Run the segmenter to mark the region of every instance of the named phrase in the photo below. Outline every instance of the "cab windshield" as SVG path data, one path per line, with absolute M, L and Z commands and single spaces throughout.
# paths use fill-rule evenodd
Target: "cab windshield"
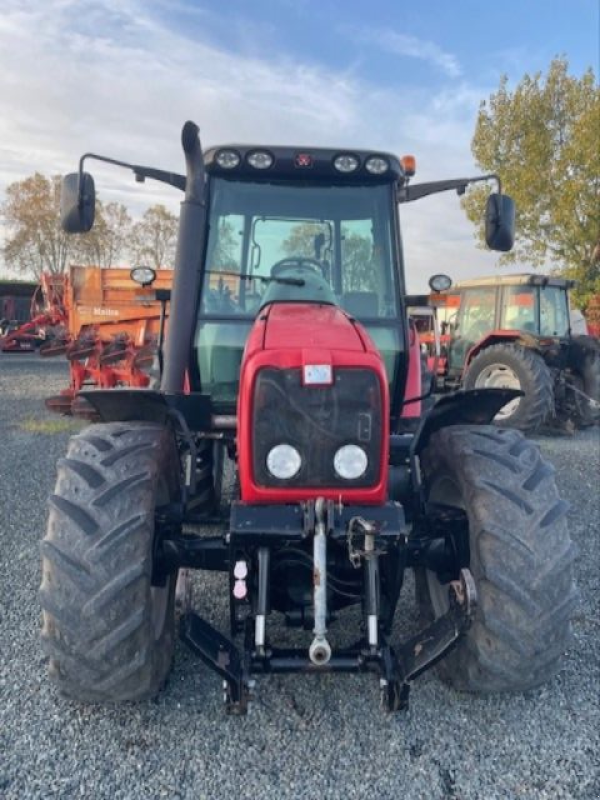
M 211 208 L 201 307 L 201 316 L 254 318 L 263 304 L 275 296 L 277 300 L 298 300 L 335 302 L 361 320 L 395 318 L 398 313 L 392 218 L 393 205 L 390 185 L 352 186 L 335 185 L 250 183 L 214 178 L 211 183 Z

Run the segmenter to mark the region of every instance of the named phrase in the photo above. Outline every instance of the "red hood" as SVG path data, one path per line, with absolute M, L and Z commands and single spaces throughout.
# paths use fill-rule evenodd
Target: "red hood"
M 344 312 L 336 306 L 299 303 L 279 303 L 271 306 L 265 311 L 267 317 L 263 342 L 263 350 L 282 349 L 299 349 L 366 352 L 368 348 L 358 329 Z

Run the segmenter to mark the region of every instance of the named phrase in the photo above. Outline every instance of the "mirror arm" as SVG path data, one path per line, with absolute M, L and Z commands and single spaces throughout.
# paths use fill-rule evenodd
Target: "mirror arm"
M 496 182 L 500 195 L 502 192 L 502 184 L 499 176 L 495 173 L 488 174 L 471 178 L 465 178 L 437 181 L 403 186 L 398 189 L 397 197 L 398 203 L 413 201 L 432 194 L 454 189 L 460 195 L 464 194 L 468 185 L 478 182 L 492 180 Z
M 80 190 L 83 186 L 83 181 L 84 163 L 86 159 L 92 159 L 129 169 L 133 171 L 138 182 L 144 182 L 146 178 L 153 179 L 165 183 L 183 191 L 186 189 L 186 180 L 185 176 L 179 174 L 142 166 L 136 165 L 102 156 L 92 153 L 86 153 L 81 158 L 79 164 L 79 182 Z M 84 199 L 80 196 L 79 201 L 81 206 Z

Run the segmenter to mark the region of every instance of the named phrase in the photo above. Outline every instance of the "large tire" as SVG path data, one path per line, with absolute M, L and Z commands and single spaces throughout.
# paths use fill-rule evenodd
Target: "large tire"
M 473 360 L 469 366 L 464 381 L 464 389 L 472 389 L 490 387 L 499 387 L 519 388 L 525 392 L 524 397 L 514 401 L 501 410 L 494 420 L 495 424 L 501 427 L 511 427 L 526 432 L 535 432 L 554 414 L 554 390 L 552 374 L 541 356 L 532 350 L 517 344 L 496 344 L 483 349 Z
M 582 372 L 582 388 L 586 395 L 596 403 L 600 403 L 600 353 L 597 349 L 588 353 L 585 359 Z M 597 406 L 593 407 L 588 400 L 580 397 L 580 413 L 578 421 L 583 427 L 593 425 L 600 417 Z
M 43 569 L 40 597 L 43 613 L 42 644 L 49 658 L 49 674 L 64 694 L 84 702 L 115 702 L 141 700 L 154 696 L 162 687 L 171 665 L 175 636 L 174 596 L 175 576 L 171 574 L 163 587 L 152 585 L 156 507 L 177 499 L 179 483 L 179 459 L 173 435 L 167 428 L 149 423 L 116 423 L 95 425 L 70 439 L 67 457 L 59 461 L 55 493 L 51 496 L 47 533 L 42 543 Z
M 457 646 L 439 665 L 441 676 L 456 688 L 467 691 L 521 691 L 535 687 L 551 678 L 559 668 L 561 658 L 570 641 L 570 622 L 578 597 L 573 576 L 573 565 L 577 551 L 569 536 L 566 519 L 567 504 L 559 498 L 551 465 L 543 460 L 537 448 L 517 431 L 503 430 L 490 426 L 455 426 L 440 430 L 433 435 L 421 459 L 428 501 L 464 508 L 469 522 L 469 567 L 477 586 L 478 604 L 473 624 Z M 421 571 L 417 576 L 417 598 L 423 603 L 422 612 L 437 617 L 447 609 L 448 586 L 440 583 L 436 573 Z

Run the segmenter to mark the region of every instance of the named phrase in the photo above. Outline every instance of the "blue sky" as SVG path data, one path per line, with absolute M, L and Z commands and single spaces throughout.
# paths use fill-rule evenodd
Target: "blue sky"
M 0 19 L 0 198 L 5 186 L 38 170 L 50 175 L 74 169 L 81 152 L 92 151 L 175 170 L 183 168 L 178 142 L 181 123 L 190 118 L 200 123 L 204 145 L 229 141 L 361 146 L 415 154 L 421 180 L 476 173 L 469 148 L 479 103 L 497 88 L 501 74 L 508 74 L 512 87 L 527 72 L 545 71 L 554 55 L 565 54 L 575 75 L 592 66 L 598 75 L 599 0 L 504 0 L 500 4 L 468 0 L 416 2 L 309 0 L 228 0 L 224 2 L 145 0 L 2 0 Z M 425 200 L 403 210 L 404 237 L 410 289 L 423 289 L 430 272 L 445 270 L 457 278 L 493 272 L 497 257 L 475 247 L 473 230 L 454 195 Z M 94 171 L 102 198 L 125 202 L 136 215 L 153 202 L 164 202 L 175 212 L 180 198 L 157 184 L 135 185 L 126 174 L 103 168 Z
M 349 0 L 343 3 L 335 0 L 257 0 L 251 3 L 231 0 L 223 13 L 219 3 L 186 3 L 175 14 L 164 4 L 160 12 L 164 21 L 201 36 L 208 34 L 221 47 L 240 46 L 256 56 L 288 56 L 326 64 L 339 71 L 349 70 L 376 84 L 391 87 L 408 82 L 417 89 L 460 78 L 495 82 L 502 71 L 519 78 L 524 71 L 544 70 L 552 56 L 567 53 L 576 73 L 598 63 L 599 20 L 597 0 L 505 0 L 495 4 L 472 0 L 424 0 L 420 3 L 382 0 L 369 3 L 362 0 Z

